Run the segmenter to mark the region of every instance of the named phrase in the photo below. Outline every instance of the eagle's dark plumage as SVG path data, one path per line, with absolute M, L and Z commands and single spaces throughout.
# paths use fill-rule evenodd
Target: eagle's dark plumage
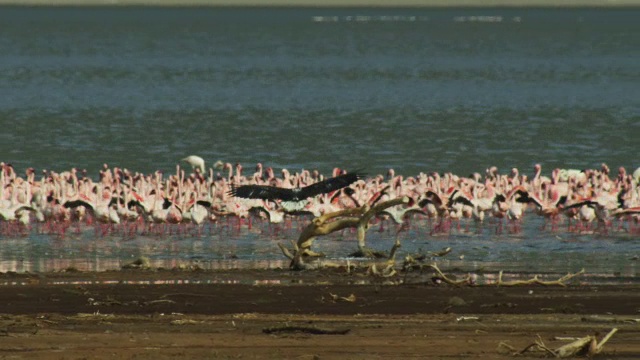
M 274 200 L 279 199 L 286 202 L 298 202 L 317 195 L 327 193 L 341 189 L 348 186 L 358 180 L 364 178 L 364 174 L 357 172 L 341 175 L 318 182 L 302 188 L 294 188 L 290 189 L 263 185 L 245 185 L 233 188 L 229 191 L 229 195 L 244 198 L 253 199 Z

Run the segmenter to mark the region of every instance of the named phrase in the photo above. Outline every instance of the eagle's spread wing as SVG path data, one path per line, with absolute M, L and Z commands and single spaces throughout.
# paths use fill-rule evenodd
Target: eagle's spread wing
M 589 207 L 591 207 L 595 208 L 599 206 L 601 206 L 598 202 L 589 200 L 584 200 L 586 201 L 581 201 L 567 206 L 562 209 L 567 210 L 575 208 L 580 208 L 585 205 Z
M 325 193 L 329 193 L 346 187 L 360 179 L 364 178 L 363 173 L 355 172 L 341 175 L 318 182 L 305 187 L 301 188 L 299 193 L 297 195 L 300 199 L 304 199 Z
M 77 200 L 66 201 L 63 205 L 64 208 L 75 208 L 80 206 L 84 206 L 86 208 L 93 210 L 93 206 L 89 203 L 81 199 L 77 199 Z
M 232 187 L 228 194 L 234 196 L 242 198 L 253 199 L 273 200 L 280 199 L 284 201 L 297 201 L 293 190 L 291 189 L 260 185 L 244 185 L 237 187 Z
M 233 187 L 228 193 L 229 195 L 244 198 L 253 199 L 274 200 L 279 199 L 286 202 L 288 201 L 295 202 L 301 201 L 319 194 L 331 192 L 343 188 L 364 177 L 362 173 L 354 172 L 327 179 L 302 188 L 296 188 L 292 189 L 261 185 L 245 185 L 237 187 Z

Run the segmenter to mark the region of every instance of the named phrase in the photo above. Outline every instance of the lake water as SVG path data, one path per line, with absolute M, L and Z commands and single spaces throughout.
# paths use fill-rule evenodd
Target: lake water
M 449 171 L 463 175 L 495 165 L 504 173 L 515 167 L 528 174 L 540 162 L 546 175 L 555 167 L 595 168 L 605 161 L 612 169 L 638 167 L 640 125 L 640 9 L 499 9 L 163 8 L 54 8 L 2 7 L 0 15 L 0 160 L 12 163 L 21 174 L 27 168 L 62 170 L 79 167 L 94 175 L 103 163 L 142 172 L 173 171 L 180 158 L 197 153 L 211 163 L 218 159 L 253 167 L 258 161 L 277 170 L 317 169 L 327 174 L 336 166 L 379 174 L 391 168 L 406 176 L 428 171 Z M 230 255 L 249 261 L 282 261 L 273 236 L 239 233 L 230 238 L 214 231 L 205 236 L 157 239 L 91 240 L 91 230 L 78 238 L 57 239 L 33 232 L 21 238 L 0 238 L 1 269 L 44 270 L 56 268 L 55 261 L 74 261 L 99 270 L 102 260 L 114 267 L 142 253 L 164 263 L 196 257 L 218 262 Z M 640 252 L 638 240 L 631 236 L 558 235 L 537 230 L 542 224 L 533 219 L 522 234 L 493 236 L 491 229 L 475 237 L 461 234 L 435 238 L 418 229 L 402 236 L 416 248 L 455 246 L 467 261 L 552 265 L 563 271 L 597 263 L 605 271 L 638 276 L 638 261 L 627 260 Z M 338 258 L 343 252 L 338 238 L 320 245 Z M 393 235 L 375 235 L 387 249 Z

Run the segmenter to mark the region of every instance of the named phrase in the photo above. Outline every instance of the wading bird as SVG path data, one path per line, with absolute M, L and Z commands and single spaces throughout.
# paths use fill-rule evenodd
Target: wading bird
M 194 155 L 191 155 L 187 157 L 182 159 L 181 161 L 187 162 L 194 169 L 198 168 L 199 169 L 201 174 L 205 174 L 205 163 L 204 159 L 198 156 Z

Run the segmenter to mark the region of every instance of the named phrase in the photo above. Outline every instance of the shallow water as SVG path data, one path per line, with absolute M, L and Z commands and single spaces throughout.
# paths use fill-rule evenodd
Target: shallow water
M 463 221 L 459 231 L 455 223 L 448 233 L 432 233 L 434 225 L 423 219 L 412 219 L 410 229 L 398 232 L 399 227 L 388 221 L 374 223 L 367 233 L 367 245 L 379 251 L 389 251 L 396 237 L 401 241 L 402 246 L 398 254 L 399 262 L 404 256 L 436 252 L 449 246 L 453 252 L 441 258 L 430 258 L 427 263 L 436 262 L 444 269 L 481 274 L 485 282 L 495 281 L 496 274 L 503 269 L 508 274 L 564 274 L 585 268 L 593 282 L 616 282 L 635 283 L 640 277 L 640 241 L 623 230 L 611 229 L 609 233 L 566 232 L 566 224 L 559 225 L 558 230 L 542 229 L 543 221 L 529 214 L 519 232 L 506 222 L 500 230 L 495 222 L 488 222 L 480 226 Z M 0 271 L 41 272 L 65 270 L 98 271 L 116 270 L 142 257 L 148 258 L 151 266 L 168 269 L 182 269 L 199 268 L 208 270 L 259 269 L 287 269 L 288 263 L 276 244 L 281 243 L 288 247 L 308 219 L 295 220 L 292 227 L 275 226 L 255 219 L 250 230 L 246 224 L 238 227 L 234 219 L 228 223 L 208 224 L 200 230 L 172 227 L 170 232 L 127 235 L 120 229 L 114 229 L 107 236 L 92 227 L 84 227 L 79 230 L 70 229 L 65 236 L 32 233 L 27 236 L 2 239 L 0 251 Z M 359 263 L 365 259 L 349 257 L 357 248 L 356 233 L 350 230 L 316 239 L 313 249 L 324 253 L 329 261 Z
M 612 166 L 638 167 L 636 133 L 640 133 L 640 9 L 396 9 L 76 8 L 39 8 L 5 7 L 0 9 L 0 93 L 0 160 L 12 163 L 21 174 L 27 168 L 65 170 L 75 166 L 96 175 L 102 162 L 140 172 L 173 171 L 180 158 L 197 153 L 210 162 L 220 159 L 252 168 L 258 161 L 277 170 L 319 169 L 327 175 L 333 167 L 360 168 L 373 175 L 391 168 L 407 176 L 420 172 L 449 171 L 463 175 L 497 165 L 503 173 L 516 166 L 528 174 L 534 163 L 541 163 L 546 175 L 555 167 L 592 168 L 605 162 Z M 0 236 L 0 271 L 47 271 L 73 267 L 98 271 L 116 268 L 140 256 L 149 256 L 156 266 L 170 267 L 197 261 L 202 268 L 283 266 L 276 242 L 297 238 L 297 230 L 275 236 L 267 229 L 234 232 L 218 225 L 203 236 L 97 236 L 92 228 L 60 238 L 32 231 L 25 236 Z M 575 271 L 584 266 L 596 272 L 637 276 L 639 245 L 636 235 L 585 235 L 539 231 L 542 221 L 531 215 L 522 233 L 497 235 L 490 226 L 479 235 L 458 234 L 430 236 L 427 225 L 402 234 L 404 252 L 451 246 L 460 259 L 454 266 Z M 317 245 L 332 258 L 341 258 L 355 247 L 353 235 L 320 240 Z M 370 244 L 388 250 L 394 233 L 371 233 Z

